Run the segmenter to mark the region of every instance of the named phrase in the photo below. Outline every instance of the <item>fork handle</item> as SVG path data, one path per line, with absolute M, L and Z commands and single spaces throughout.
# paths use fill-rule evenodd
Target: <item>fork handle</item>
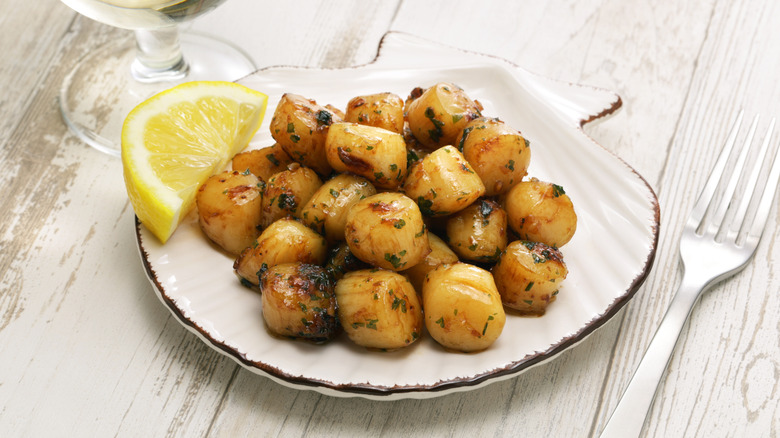
M 646 418 L 654 399 L 660 381 L 663 376 L 682 329 L 701 292 L 706 287 L 699 282 L 692 282 L 684 275 L 681 284 L 637 369 L 631 379 L 628 386 L 602 432 L 599 438 L 612 438 L 639 437 Z

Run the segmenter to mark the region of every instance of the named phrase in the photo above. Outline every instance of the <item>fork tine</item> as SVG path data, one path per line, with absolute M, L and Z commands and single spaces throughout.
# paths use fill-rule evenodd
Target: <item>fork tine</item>
M 710 174 L 706 183 L 695 203 L 688 220 L 686 226 L 696 229 L 700 225 L 709 205 L 711 202 L 732 150 L 736 141 L 736 137 L 742 122 L 744 110 L 740 110 L 736 118 L 718 159 Z
M 756 212 L 754 221 L 747 235 L 746 244 L 753 246 L 757 245 L 763 232 L 780 180 L 780 153 L 775 150 L 775 155 L 765 188 Z
M 747 156 L 752 144 L 754 135 L 760 118 L 756 116 L 752 123 L 743 146 L 739 150 L 739 155 L 736 163 L 729 177 L 724 193 L 711 217 L 710 224 L 708 231 L 713 234 L 717 233 L 721 226 L 725 217 L 726 213 L 734 195 L 738 181 L 743 169 Z
M 773 118 L 771 121 L 766 133 L 758 156 L 754 164 L 745 188 L 745 192 L 746 196 L 742 196 L 737 210 L 733 217 L 727 236 L 728 240 L 732 241 L 736 241 L 746 216 L 748 207 L 752 199 L 757 195 L 756 188 L 761 170 L 765 162 L 775 125 L 776 120 Z

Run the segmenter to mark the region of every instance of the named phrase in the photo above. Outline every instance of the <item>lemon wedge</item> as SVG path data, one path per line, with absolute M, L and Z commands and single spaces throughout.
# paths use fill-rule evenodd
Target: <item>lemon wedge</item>
M 124 179 L 129 198 L 138 219 L 164 244 L 193 206 L 197 189 L 207 178 L 226 167 L 227 162 L 237 153 L 245 148 L 260 126 L 267 106 L 267 95 L 232 82 L 197 81 L 182 84 L 162 92 L 146 100 L 133 109 L 126 118 L 122 129 L 121 152 Z

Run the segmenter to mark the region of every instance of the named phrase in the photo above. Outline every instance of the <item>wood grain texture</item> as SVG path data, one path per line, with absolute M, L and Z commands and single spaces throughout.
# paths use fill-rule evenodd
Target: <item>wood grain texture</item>
M 736 278 L 716 287 L 703 298 L 691 321 L 689 330 L 682 336 L 678 353 L 673 358 L 668 376 L 651 415 L 656 420 L 647 432 L 661 436 L 704 436 L 714 434 L 729 436 L 769 436 L 777 433 L 777 365 L 777 342 L 766 344 L 755 342 L 757 336 L 765 336 L 768 328 L 777 340 L 778 282 L 774 277 L 772 249 L 777 239 L 777 214 L 770 218 L 767 235 L 758 250 L 755 262 Z M 777 83 L 766 76 L 768 72 L 776 71 L 777 47 L 772 42 L 772 29 L 776 29 L 780 17 L 775 5 L 759 5 L 755 3 L 731 4 L 721 3 L 714 8 L 709 31 L 703 44 L 678 132 L 669 155 L 669 179 L 663 183 L 669 197 L 666 203 L 687 211 L 691 207 L 694 194 L 703 184 L 707 172 L 687 172 L 681 169 L 710 169 L 728 129 L 727 123 L 737 108 L 744 108 L 750 116 L 759 113 L 769 116 L 777 113 Z M 680 232 L 680 221 L 670 216 L 671 237 L 676 239 Z M 698 388 L 696 397 L 683 393 L 680 388 Z M 764 407 L 764 415 L 757 415 L 756 406 Z
M 463 1 L 319 1 L 262 3 L 255 0 L 232 0 L 188 27 L 240 42 L 260 66 L 287 65 L 339 68 L 371 62 L 382 35 L 389 30 L 403 31 L 456 47 L 498 56 L 545 76 L 612 89 L 622 96 L 625 107 L 611 119 L 585 129 L 595 140 L 639 171 L 658 195 L 662 212 L 660 243 L 653 272 L 625 310 L 579 345 L 516 377 L 478 390 L 431 399 L 384 402 L 335 398 L 287 388 L 241 368 L 185 330 L 158 301 L 140 265 L 132 232 L 133 214 L 124 194 L 120 163 L 80 143 L 61 123 L 56 98 L 62 78 L 83 54 L 112 39 L 128 37 L 126 32 L 88 21 L 61 4 L 10 0 L 0 3 L 0 81 L 4 89 L 0 102 L 0 275 L 0 436 L 433 436 L 524 436 L 582 437 L 595 435 L 604 425 L 661 319 L 680 280 L 677 247 L 681 226 L 717 154 L 736 108 L 768 115 L 779 114 L 780 5 L 770 0 L 701 0 L 641 3 L 618 0 L 552 0 L 547 2 Z M 683 334 L 644 431 L 647 437 L 777 436 L 780 429 L 780 280 L 778 276 L 780 214 L 775 206 L 754 263 L 735 278 L 715 287 L 703 297 Z

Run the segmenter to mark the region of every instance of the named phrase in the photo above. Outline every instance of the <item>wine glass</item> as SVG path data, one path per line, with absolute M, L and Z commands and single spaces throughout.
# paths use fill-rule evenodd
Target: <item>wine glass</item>
M 135 37 L 111 42 L 86 55 L 67 76 L 60 91 L 59 102 L 63 118 L 72 131 L 83 141 L 99 150 L 119 157 L 123 121 L 132 108 L 150 96 L 184 81 L 201 80 L 235 80 L 257 70 L 251 58 L 238 47 L 213 37 L 195 33 L 179 33 L 177 24 L 194 18 L 212 10 L 226 0 L 60 0 L 84 16 L 106 24 L 134 31 Z

